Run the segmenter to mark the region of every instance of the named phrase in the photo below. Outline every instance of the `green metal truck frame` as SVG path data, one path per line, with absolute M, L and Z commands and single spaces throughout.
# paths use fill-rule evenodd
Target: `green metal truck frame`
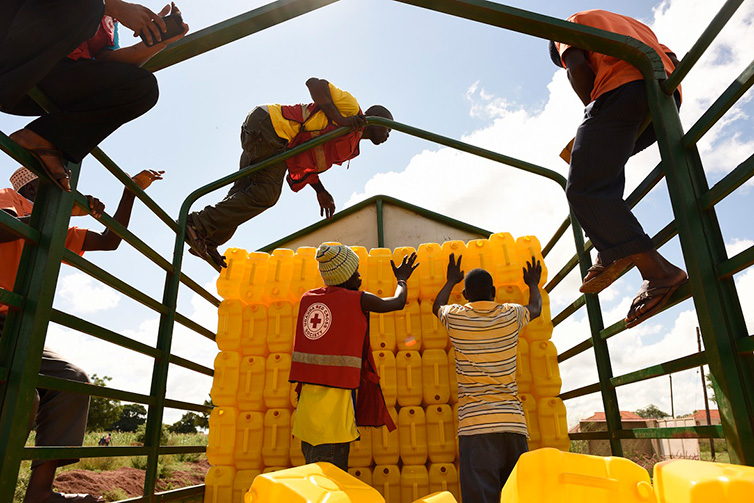
M 0 344 L 0 502 L 12 500 L 21 460 L 122 456 L 148 456 L 143 496 L 126 501 L 202 501 L 205 487 L 201 485 L 156 494 L 159 455 L 205 451 L 204 446 L 161 446 L 159 439 L 164 407 L 203 412 L 209 408 L 166 398 L 167 375 L 171 364 L 212 377 L 214 370 L 170 353 L 173 329 L 176 322 L 214 341 L 215 334 L 176 311 L 179 287 L 181 283 L 216 307 L 221 301 L 181 272 L 186 218 L 194 201 L 262 168 L 346 133 L 339 129 L 264 161 L 223 177 L 188 194 L 175 221 L 98 148 L 91 153 L 175 234 L 174 254 L 170 262 L 106 214 L 100 221 L 166 272 L 163 299 L 157 300 L 63 247 L 73 204 L 88 208 L 87 199 L 76 190 L 80 165 L 71 165 L 73 194 L 64 193 L 47 182 L 41 185 L 29 226 L 0 211 L 0 225 L 26 241 L 14 291 L 0 290 L 0 302 L 11 306 Z M 627 198 L 632 207 L 665 178 L 675 218 L 652 238 L 658 247 L 678 235 L 690 282 L 674 294 L 670 306 L 692 297 L 706 350 L 614 377 L 606 340 L 626 330 L 622 320 L 605 328 L 597 294 L 582 295 L 552 319 L 556 326 L 585 306 L 590 326 L 589 338 L 558 355 L 561 363 L 590 349 L 594 350 L 599 382 L 560 394 L 564 401 L 596 392 L 602 395 L 608 431 L 573 433 L 571 439 L 601 439 L 609 441 L 613 455 L 622 455 L 621 440 L 641 438 L 726 438 L 732 462 L 754 466 L 754 336 L 748 334 L 733 276 L 754 264 L 754 246 L 728 258 L 714 207 L 754 175 L 754 154 L 709 188 L 696 144 L 754 83 L 753 61 L 687 132 L 683 129 L 671 95 L 744 0 L 728 0 L 669 77 L 656 53 L 638 40 L 484 0 L 394 0 L 400 2 L 537 37 L 616 56 L 633 64 L 644 76 L 649 103 L 662 161 Z M 25 447 L 28 420 L 35 387 L 67 391 L 148 405 L 146 440 L 141 447 Z M 149 396 L 38 375 L 47 328 L 51 321 L 155 359 Z M 709 365 L 723 425 L 687 427 L 623 429 L 615 388 L 704 365 Z M 159 338 L 155 347 L 144 344 L 51 307 L 62 260 L 160 314 Z M 327 5 L 338 0 L 279 0 L 184 37 L 145 65 L 154 72 Z M 548 178 L 564 189 L 566 180 L 556 172 L 510 157 L 388 119 L 369 117 L 368 122 Z M 590 266 L 591 243 L 586 242 L 575 218 L 570 213 L 542 251 L 545 257 L 571 227 L 576 253 L 545 287 L 550 292 L 577 266 L 582 276 Z M 0 149 L 42 177 L 44 173 L 29 153 L 0 132 Z M 35 89 L 30 95 L 49 110 L 56 106 Z

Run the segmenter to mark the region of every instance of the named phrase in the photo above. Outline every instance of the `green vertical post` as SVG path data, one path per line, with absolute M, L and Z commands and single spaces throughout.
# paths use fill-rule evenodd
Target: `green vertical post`
M 8 379 L 2 390 L 2 407 L 0 411 L 0 472 L 0 501 L 12 501 L 24 446 L 28 433 L 28 419 L 30 414 L 55 292 L 73 201 L 73 194 L 64 192 L 48 183 L 42 183 L 31 218 L 31 226 L 40 231 L 40 239 L 37 245 L 28 244 L 24 247 L 14 290 L 26 299 L 23 310 L 9 313 L 0 356 L 0 366 L 8 368 Z M 80 165 L 68 165 L 72 172 L 71 186 L 75 189 Z
M 615 387 L 611 383 L 613 374 L 607 341 L 600 336 L 604 327 L 604 323 L 598 297 L 596 294 L 585 294 L 585 301 L 594 351 L 607 427 L 611 451 L 614 456 L 623 456 L 621 440 L 615 434 L 622 429 L 620 413 Z M 576 248 L 576 252 L 579 262 L 581 276 L 585 277 L 591 264 L 591 259 L 588 253 L 584 251 L 584 241 L 581 227 L 574 214 L 570 211 L 570 215 Z
M 383 201 L 380 197 L 376 201 L 377 234 L 378 242 L 378 247 L 384 247 L 384 224 Z
M 173 330 L 177 308 L 177 300 L 180 281 L 180 275 L 185 235 L 186 209 L 179 223 L 175 241 L 173 259 L 173 271 L 167 271 L 163 296 L 163 303 L 167 308 L 167 312 L 161 314 L 158 335 L 157 348 L 160 352 L 160 357 L 155 359 L 150 394 L 155 400 L 154 405 L 149 407 L 145 434 L 145 446 L 149 447 L 144 489 L 144 496 L 150 501 L 157 501 L 154 495 L 158 471 L 159 449 L 166 396 L 167 380 L 170 362 L 169 357 L 171 349 Z
M 668 188 L 686 266 L 691 273 L 689 279 L 711 373 L 720 390 L 716 396 L 732 462 L 754 465 L 754 373 L 750 356 L 739 356 L 736 343 L 747 336 L 745 321 L 732 277 L 719 279 L 716 266 L 726 258 L 724 243 L 714 208 L 704 211 L 698 199 L 710 189 L 695 144 L 684 149 L 682 126 L 672 97 L 663 93 L 658 81 L 647 81 L 648 100 L 656 131 Z

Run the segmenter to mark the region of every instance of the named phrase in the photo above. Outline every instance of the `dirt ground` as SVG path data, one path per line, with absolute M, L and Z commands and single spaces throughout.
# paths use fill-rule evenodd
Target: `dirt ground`
M 145 477 L 145 470 L 128 467 L 122 467 L 112 471 L 98 472 L 79 470 L 73 470 L 62 473 L 56 478 L 54 486 L 57 491 L 68 493 L 87 493 L 97 496 L 106 496 L 119 489 L 130 497 L 142 496 Z M 158 491 L 173 489 L 204 483 L 204 478 L 210 466 L 205 458 L 195 463 L 186 463 L 181 467 L 185 469 L 175 470 L 168 479 L 159 479 L 157 483 Z

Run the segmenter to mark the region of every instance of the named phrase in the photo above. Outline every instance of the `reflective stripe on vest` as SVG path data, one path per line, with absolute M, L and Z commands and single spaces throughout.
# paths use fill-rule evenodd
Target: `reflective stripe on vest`
M 292 355 L 292 361 L 300 363 L 326 366 L 341 367 L 349 367 L 359 369 L 362 367 L 362 358 L 358 357 L 341 355 L 323 355 L 319 354 L 305 353 L 294 351 Z

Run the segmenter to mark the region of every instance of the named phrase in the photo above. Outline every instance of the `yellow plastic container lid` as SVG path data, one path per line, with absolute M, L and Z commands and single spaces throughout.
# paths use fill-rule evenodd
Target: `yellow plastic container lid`
M 371 503 L 386 503 L 378 491 L 353 476 L 326 462 L 320 462 L 260 475 L 256 477 L 250 489 L 244 497 L 244 503 L 267 503 L 271 502 L 300 503 L 344 503 L 348 502 Z

